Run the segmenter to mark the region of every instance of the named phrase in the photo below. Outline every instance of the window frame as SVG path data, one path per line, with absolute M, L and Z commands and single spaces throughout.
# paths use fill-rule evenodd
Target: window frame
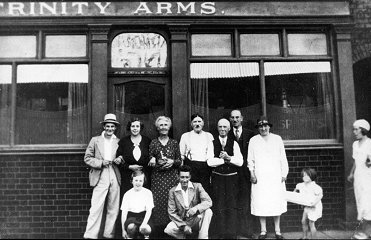
M 36 35 L 36 58 L 0 58 L 0 64 L 5 65 L 12 65 L 11 100 L 10 108 L 11 108 L 9 139 L 10 139 L 10 144 L 0 145 L 0 155 L 14 154 L 15 151 L 18 154 L 40 154 L 40 152 L 47 153 L 63 154 L 68 153 L 81 153 L 86 147 L 86 143 L 76 144 L 70 144 L 66 143 L 60 144 L 15 144 L 15 125 L 16 119 L 17 75 L 17 71 L 18 65 L 33 64 L 41 65 L 44 64 L 86 64 L 88 68 L 88 81 L 87 86 L 88 98 L 87 107 L 89 116 L 91 112 L 90 99 L 91 92 L 90 59 L 91 51 L 89 47 L 90 37 L 87 28 L 63 29 L 55 29 L 51 30 L 47 29 L 42 29 L 32 30 L 20 28 L 15 32 L 9 30 L 0 32 L 1 36 Z M 45 57 L 46 35 L 86 35 L 86 57 Z M 90 120 L 86 121 L 87 129 L 87 135 L 91 136 Z
M 149 28 L 148 31 L 132 29 L 121 30 L 123 29 L 118 30 L 112 29 L 108 40 L 107 63 L 108 71 L 108 75 L 115 76 L 149 76 L 147 77 L 155 76 L 153 77 L 160 76 L 168 76 L 170 73 L 171 58 L 170 54 L 171 42 L 168 36 L 165 31 L 157 30 L 153 29 L 153 30 Z M 126 33 L 154 33 L 160 35 L 166 41 L 167 47 L 167 66 L 162 68 L 126 68 L 112 67 L 112 42 L 118 35 Z
M 332 81 L 331 86 L 333 89 L 334 110 L 335 138 L 331 139 L 310 139 L 284 140 L 285 145 L 297 149 L 310 147 L 332 147 L 339 148 L 341 145 L 341 136 L 340 111 L 338 91 L 338 78 L 336 64 L 337 62 L 334 48 L 333 29 L 325 26 L 312 27 L 292 26 L 262 27 L 241 26 L 234 28 L 224 30 L 226 31 L 234 31 L 234 36 L 232 49 L 234 50 L 234 57 L 229 58 L 223 57 L 199 57 L 190 55 L 189 63 L 206 62 L 259 62 L 261 90 L 261 96 L 262 114 L 266 115 L 267 113 L 265 81 L 264 70 L 264 63 L 267 62 L 293 61 L 294 62 L 299 61 L 303 62 L 308 61 L 329 61 L 331 68 L 331 77 Z M 274 55 L 248 56 L 241 56 L 240 45 L 240 34 L 244 34 L 247 33 L 279 33 L 279 39 L 281 56 Z M 289 33 L 309 34 L 316 33 L 326 34 L 327 55 L 288 55 L 288 43 L 287 34 Z M 221 30 L 215 30 L 203 31 L 195 27 L 196 28 L 190 29 L 190 35 L 193 33 L 223 33 Z M 189 76 L 189 91 L 191 91 L 190 82 L 191 80 Z M 189 36 L 188 40 L 190 45 L 191 38 Z

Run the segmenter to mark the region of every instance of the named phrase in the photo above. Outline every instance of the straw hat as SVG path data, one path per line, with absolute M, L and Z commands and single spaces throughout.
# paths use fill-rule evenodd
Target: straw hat
M 104 117 L 104 121 L 100 122 L 100 123 L 104 125 L 104 124 L 109 123 L 114 123 L 115 125 L 119 125 L 121 124 L 117 121 L 116 116 L 115 114 L 109 113 L 110 114 L 106 114 Z

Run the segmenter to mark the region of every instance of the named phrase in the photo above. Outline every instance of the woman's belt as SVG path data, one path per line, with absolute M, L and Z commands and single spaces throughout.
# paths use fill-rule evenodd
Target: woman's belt
M 230 176 L 237 175 L 237 172 L 236 172 L 225 174 L 213 171 L 212 173 L 222 176 Z

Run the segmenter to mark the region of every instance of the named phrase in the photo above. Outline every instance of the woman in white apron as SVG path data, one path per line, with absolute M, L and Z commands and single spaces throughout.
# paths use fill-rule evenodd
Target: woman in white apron
M 261 228 L 259 239 L 264 239 L 267 237 L 266 222 L 266 217 L 273 217 L 275 226 L 275 233 L 276 239 L 283 239 L 280 229 L 280 215 L 287 211 L 287 203 L 284 194 L 286 190 L 285 182 L 288 172 L 288 165 L 283 142 L 281 137 L 270 132 L 270 127 L 272 127 L 267 118 L 264 116 L 257 120 L 257 124 L 255 127 L 259 129 L 259 134 L 251 138 L 248 149 L 248 165 L 251 175 L 252 188 L 251 189 L 251 214 L 259 217 Z

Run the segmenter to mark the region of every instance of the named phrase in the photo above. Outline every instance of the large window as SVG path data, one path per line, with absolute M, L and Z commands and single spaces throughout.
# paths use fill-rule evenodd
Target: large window
M 190 70 L 191 74 L 191 111 L 203 114 L 206 118 L 206 125 L 211 131 L 215 130 L 217 120 L 222 117 L 228 117 L 231 110 L 240 109 L 245 119 L 244 124 L 251 129 L 259 115 L 267 115 L 273 124 L 272 132 L 279 134 L 285 140 L 327 140 L 332 142 L 336 137 L 336 126 L 332 66 L 332 58 L 329 52 L 327 34 L 320 32 L 293 32 L 283 28 L 281 32 L 263 32 L 241 31 L 237 28 L 234 35 L 239 37 L 226 39 L 227 33 L 217 37 L 213 34 L 203 34 L 197 33 L 191 36 L 192 53 Z M 202 45 L 199 36 L 205 39 L 225 39 L 217 44 L 214 52 L 213 45 L 207 45 L 203 51 L 199 49 Z M 200 58 L 193 52 L 201 52 L 215 53 L 209 61 L 204 56 L 200 62 Z M 224 52 L 219 49 L 231 49 L 235 51 L 230 54 L 232 61 L 226 61 Z M 216 61 L 215 57 L 220 57 L 220 61 Z
M 35 34 L 28 36 L 0 36 L 0 49 L 13 49 L 12 54 L 0 54 L 0 61 L 5 63 L 0 66 L 0 118 L 1 122 L 0 131 L 0 145 L 13 146 L 19 145 L 60 144 L 81 144 L 86 143 L 88 135 L 87 120 L 87 91 L 88 79 L 87 48 L 86 35 L 64 35 Z M 41 61 L 44 57 L 63 58 L 63 60 Z M 37 51 L 37 45 L 45 47 L 43 51 Z M 22 60 L 18 59 L 33 56 L 35 59 Z M 34 36 L 43 36 L 42 40 Z M 23 48 L 22 39 L 27 49 Z M 13 61 L 11 65 L 4 62 Z M 72 48 L 79 51 L 69 51 Z M 40 56 L 41 52 L 46 56 Z M 67 64 L 65 58 L 69 58 Z M 35 44 L 40 41 L 40 44 Z
M 240 109 L 245 116 L 250 116 L 245 119 L 254 119 L 258 118 L 261 112 L 260 98 L 259 67 L 258 63 L 230 63 L 191 63 L 191 88 L 192 86 L 191 106 L 192 112 L 197 112 L 203 115 L 206 120 L 206 128 L 212 130 L 216 129 L 217 120 L 223 116 L 228 118 L 230 111 L 236 108 Z

